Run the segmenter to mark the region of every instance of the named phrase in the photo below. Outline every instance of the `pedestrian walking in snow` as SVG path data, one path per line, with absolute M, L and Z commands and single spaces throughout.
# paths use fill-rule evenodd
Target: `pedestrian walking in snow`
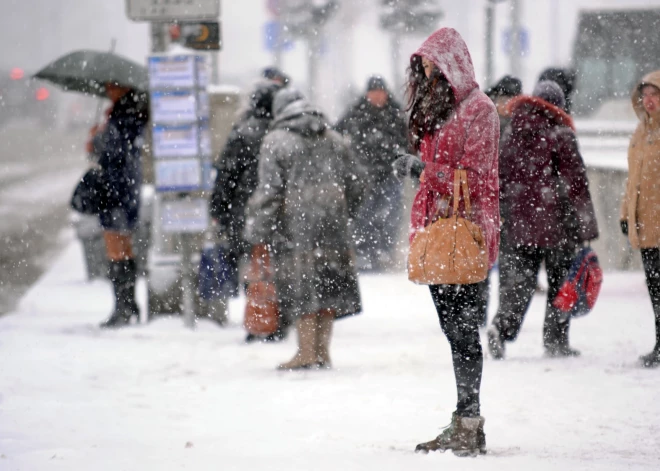
M 135 300 L 135 288 L 137 276 L 137 267 L 132 245 L 132 233 L 137 227 L 140 202 L 140 193 L 142 180 L 140 155 L 142 146 L 140 141 L 148 120 L 148 101 L 144 95 L 132 89 L 108 82 L 105 87 L 107 96 L 112 103 L 107 123 L 102 129 L 94 129 L 95 133 L 88 147 L 96 159 L 103 172 L 104 190 L 103 208 L 100 214 L 100 223 L 104 231 L 104 237 L 109 265 L 109 278 L 112 282 L 115 298 L 115 307 L 110 317 L 101 324 L 101 328 L 115 328 L 128 324 L 132 316 L 139 316 L 139 309 Z
M 505 75 L 495 84 L 486 91 L 487 96 L 492 100 L 496 107 L 499 118 L 500 126 L 500 154 L 502 151 L 502 146 L 503 142 L 506 137 L 506 131 L 510 124 L 511 120 L 511 115 L 508 106 L 509 102 L 514 98 L 518 96 L 522 93 L 522 83 L 520 79 L 509 75 Z
M 242 111 L 238 122 L 234 124 L 224 148 L 215 164 L 217 175 L 210 203 L 210 215 L 216 222 L 219 233 L 228 239 L 228 249 L 226 253 L 230 274 L 236 281 L 234 285 L 239 286 L 238 277 L 239 263 L 243 256 L 249 253 L 249 244 L 242 238 L 245 224 L 245 211 L 248 200 L 257 186 L 259 153 L 260 147 L 272 121 L 272 107 L 274 94 L 282 88 L 280 84 L 270 80 L 261 80 L 250 92 L 246 110 Z M 283 338 L 286 322 L 283 318 L 277 333 L 271 340 Z M 257 340 L 252 336 L 248 335 L 248 340 Z
M 488 252 L 489 268 L 493 265 L 497 256 L 499 237 L 498 154 L 499 125 L 495 106 L 478 87 L 469 51 L 461 36 L 452 28 L 442 28 L 431 35 L 411 58 L 408 82 L 408 91 L 410 114 L 409 133 L 413 148 L 421 154 L 421 160 L 411 154 L 399 157 L 394 165 L 396 174 L 413 176 L 421 172 L 420 187 L 414 200 L 411 217 L 411 242 L 420 230 L 434 222 L 438 214 L 446 209 L 446 201 L 459 198 L 459 213 L 466 218 L 466 197 L 454 193 L 454 171 L 461 168 L 467 172 L 472 219 L 481 229 Z M 435 439 L 417 446 L 416 451 L 453 450 L 456 454 L 469 455 L 486 452 L 484 421 L 480 409 L 480 391 L 483 363 L 483 355 L 479 332 L 480 315 L 478 311 L 479 285 L 475 284 L 431 285 L 430 289 L 442 329 L 450 344 L 457 389 L 457 404 L 449 427 Z
M 585 242 L 595 239 L 599 235 L 584 163 L 580 155 L 572 119 L 564 110 L 564 94 L 556 83 L 549 81 L 538 82 L 532 96 L 520 96 L 510 101 L 511 126 L 503 144 L 500 156 L 500 194 L 502 221 L 499 265 L 500 279 L 500 303 L 498 311 L 488 331 L 488 344 L 491 355 L 497 360 L 505 357 L 505 343 L 516 339 L 534 293 L 541 264 L 545 262 L 549 284 L 543 333 L 543 342 L 547 355 L 554 357 L 578 356 L 580 352 L 569 346 L 570 317 L 566 318 L 552 303 L 567 275 L 578 248 Z
M 572 112 L 572 97 L 575 86 L 576 78 L 576 73 L 574 69 L 557 67 L 549 67 L 542 72 L 539 77 L 538 82 L 547 81 L 552 81 L 559 85 L 563 92 L 565 100 L 562 108 L 563 108 L 566 113 L 571 114 Z
M 335 130 L 350 138 L 352 148 L 358 163 L 365 171 L 365 179 L 361 182 L 367 189 L 364 195 L 356 221 L 356 244 L 358 259 L 358 268 L 380 270 L 390 268 L 396 257 L 395 251 L 402 219 L 402 184 L 392 173 L 392 164 L 398 154 L 407 151 L 406 123 L 401 108 L 389 91 L 384 80 L 379 76 L 373 76 L 368 80 L 366 93 L 346 111 L 335 126 Z
M 488 97 L 492 100 L 495 106 L 499 117 L 500 127 L 499 152 L 502 153 L 503 143 L 506 136 L 508 127 L 510 126 L 510 113 L 507 106 L 511 99 L 522 93 L 522 82 L 517 78 L 507 75 L 502 78 L 485 92 Z M 490 270 L 488 276 L 484 281 L 479 283 L 479 310 L 481 318 L 480 327 L 486 327 L 490 292 Z
M 289 84 L 290 78 L 286 74 L 276 67 L 271 66 L 263 69 L 262 75 L 265 79 L 273 81 L 280 85 L 281 87 L 285 87 Z
M 261 147 L 258 187 L 249 201 L 245 237 L 253 245 L 268 244 L 273 255 L 276 283 L 281 311 L 296 324 L 299 350 L 291 360 L 278 366 L 282 371 L 323 367 L 328 368 L 331 364 L 329 350 L 334 320 L 361 312 L 361 306 L 349 220 L 356 215 L 363 184 L 355 174 L 352 153 L 341 136 L 329 128 L 325 117 L 295 90 L 286 88 L 276 95 L 274 103 L 274 122 Z
M 656 343 L 652 352 L 639 358 L 644 367 L 655 367 L 660 365 L 660 187 L 658 183 L 660 179 L 660 71 L 655 71 L 645 76 L 632 92 L 632 104 L 640 122 L 631 140 L 628 152 L 628 162 L 629 172 L 621 210 L 621 225 L 623 233 L 627 236 L 633 249 L 640 249 L 655 320 Z

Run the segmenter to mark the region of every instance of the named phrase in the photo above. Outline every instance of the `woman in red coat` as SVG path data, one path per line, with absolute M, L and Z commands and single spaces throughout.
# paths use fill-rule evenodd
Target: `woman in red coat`
M 408 82 L 410 119 L 409 130 L 413 147 L 421 154 L 421 160 L 411 155 L 401 155 L 393 165 L 398 176 L 420 176 L 421 185 L 414 201 L 411 217 L 411 242 L 419 230 L 431 223 L 438 210 L 438 202 L 456 197 L 460 198 L 459 210 L 464 214 L 463 197 L 453 194 L 454 171 L 461 168 L 467 171 L 472 209 L 471 220 L 480 226 L 486 240 L 491 268 L 497 256 L 499 240 L 498 147 L 499 133 L 499 122 L 496 110 L 490 99 L 478 88 L 470 55 L 465 42 L 453 28 L 442 28 L 431 35 L 411 58 Z M 417 446 L 417 451 L 452 450 L 458 454 L 486 453 L 484 419 L 481 415 L 479 395 L 483 365 L 483 353 L 478 330 L 480 319 L 478 312 L 478 284 L 459 285 L 431 285 L 430 289 L 442 329 L 450 343 L 457 387 L 457 404 L 450 427 L 435 439 Z
M 494 359 L 504 359 L 506 342 L 512 342 L 517 338 L 534 294 L 541 263 L 545 263 L 548 281 L 548 292 L 542 342 L 549 357 L 575 357 L 581 353 L 569 345 L 570 317 L 566 317 L 552 304 L 568 273 L 578 248 L 585 242 L 595 239 L 598 235 L 598 228 L 590 193 L 585 165 L 580 154 L 572 118 L 564 111 L 565 99 L 561 86 L 551 81 L 540 81 L 535 88 L 533 96 L 519 96 L 509 103 L 512 119 L 500 158 L 500 181 L 502 216 L 502 238 L 500 248 L 499 278 L 500 304 L 496 315 L 488 331 L 489 349 Z

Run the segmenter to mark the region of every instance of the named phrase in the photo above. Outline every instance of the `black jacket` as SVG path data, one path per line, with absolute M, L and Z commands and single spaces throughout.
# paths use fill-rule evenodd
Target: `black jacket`
M 360 163 L 367 171 L 371 181 L 382 181 L 392 174 L 392 164 L 398 153 L 407 151 L 407 128 L 404 116 L 399 105 L 391 97 L 383 108 L 374 107 L 364 96 L 350 108 L 335 126 L 335 130 L 351 139 L 351 147 Z
M 245 220 L 245 210 L 248 199 L 258 185 L 258 164 L 260 147 L 272 121 L 272 102 L 274 94 L 280 87 L 271 82 L 265 82 L 257 85 L 250 96 L 250 107 L 233 127 L 224 148 L 215 164 L 217 175 L 213 193 L 210 202 L 210 215 L 218 222 L 220 231 L 227 235 L 233 250 L 241 252 L 246 249 L 242 236 Z

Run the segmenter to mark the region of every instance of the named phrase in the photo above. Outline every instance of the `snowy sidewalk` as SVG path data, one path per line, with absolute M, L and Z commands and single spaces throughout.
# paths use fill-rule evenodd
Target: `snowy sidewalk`
M 73 241 L 43 278 L 27 293 L 16 313 L 0 319 L 0 471 L 239 470 L 563 470 L 660 470 L 660 370 L 643 370 L 636 365 L 637 356 L 650 350 L 654 341 L 652 313 L 642 273 L 607 273 L 601 298 L 594 313 L 573 323 L 572 345 L 582 350 L 582 358 L 555 360 L 542 357 L 541 334 L 544 297 L 536 296 L 518 341 L 509 347 L 507 360 L 499 363 L 486 358 L 482 394 L 489 454 L 478 458 L 458 458 L 450 454 L 417 455 L 412 452 L 416 443 L 433 438 L 448 421 L 456 400 L 449 348 L 441 332 L 426 288 L 411 285 L 403 274 L 360 278 L 365 311 L 360 317 L 338 321 L 332 350 L 335 370 L 279 374 L 273 367 L 294 354 L 294 335 L 282 344 L 243 345 L 242 300 L 231 304 L 232 326 L 223 330 L 203 321 L 194 333 L 184 328 L 181 319 L 165 319 L 112 332 L 100 331 L 95 327 L 111 310 L 111 288 L 107 282 L 85 283 L 81 247 Z

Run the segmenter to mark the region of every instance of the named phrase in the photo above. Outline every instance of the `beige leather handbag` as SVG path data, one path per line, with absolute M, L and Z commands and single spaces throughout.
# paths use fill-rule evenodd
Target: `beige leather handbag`
M 488 251 L 481 227 L 469 220 L 471 213 L 471 205 L 466 171 L 457 169 L 454 173 L 453 214 L 448 217 L 440 218 L 436 217 L 432 223 L 417 233 L 411 244 L 408 259 L 408 278 L 415 283 L 432 285 L 439 284 L 471 284 L 485 280 L 488 273 Z M 463 192 L 466 218 L 458 217 L 458 211 L 461 188 Z

